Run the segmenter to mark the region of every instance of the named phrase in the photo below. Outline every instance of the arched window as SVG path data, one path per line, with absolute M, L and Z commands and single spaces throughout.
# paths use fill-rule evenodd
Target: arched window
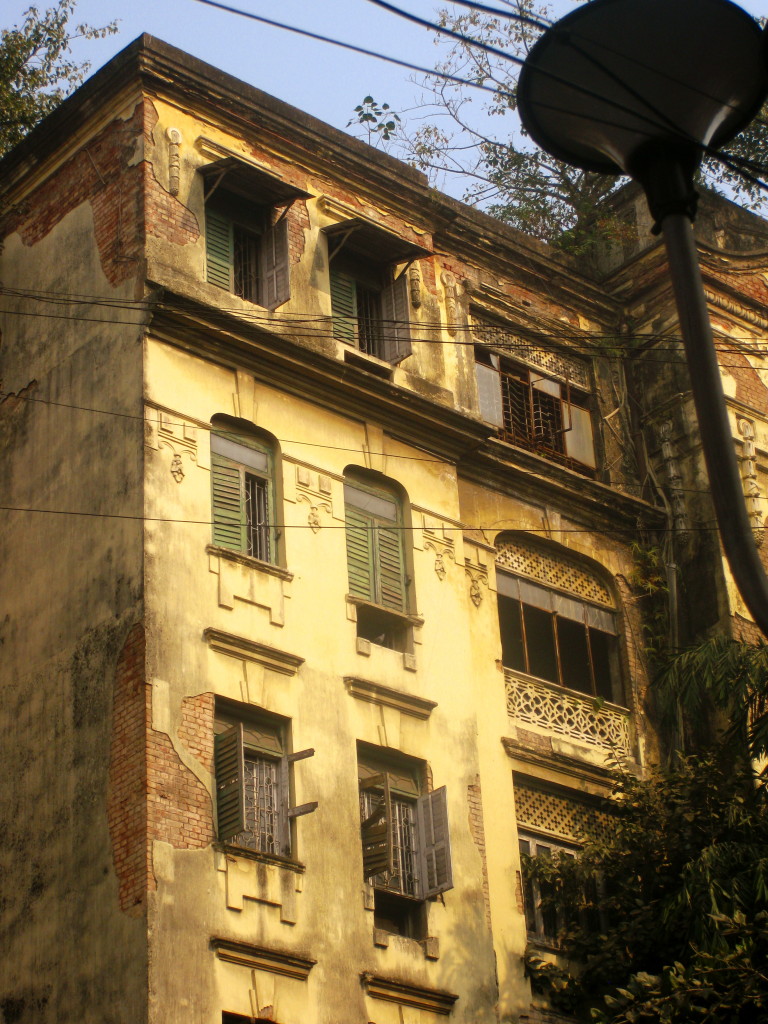
M 362 475 L 352 474 L 346 477 L 344 485 L 347 559 L 350 597 L 357 603 L 358 636 L 381 646 L 404 650 L 408 625 L 408 589 L 402 500 L 394 489 Z
M 211 459 L 213 543 L 245 554 L 265 562 L 278 563 L 278 536 L 275 525 L 275 445 L 265 436 L 251 431 L 240 421 L 230 420 L 224 417 L 214 417 L 211 435 Z
M 528 541 L 515 538 L 502 540 L 497 546 L 497 588 L 503 663 L 505 667 L 587 694 L 619 704 L 624 703 L 619 664 L 616 608 L 610 591 L 599 575 L 568 556 Z

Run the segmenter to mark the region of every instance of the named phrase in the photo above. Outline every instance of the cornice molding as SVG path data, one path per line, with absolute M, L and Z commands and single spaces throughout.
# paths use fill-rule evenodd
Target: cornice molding
M 276 950 L 218 937 L 212 937 L 209 944 L 220 960 L 242 966 L 251 969 L 260 970 L 300 980 L 306 981 L 311 970 L 318 961 L 305 955 Z
M 344 678 L 344 683 L 350 695 L 360 700 L 396 710 L 421 720 L 427 720 L 438 703 L 400 691 L 390 687 L 357 677 L 349 676 Z
M 256 662 L 280 674 L 293 676 L 304 662 L 304 658 L 246 638 L 209 627 L 203 631 L 203 637 L 211 650 L 239 659 Z
M 442 990 L 426 988 L 409 984 L 393 979 L 389 979 L 364 972 L 361 976 L 361 983 L 367 995 L 373 998 L 392 1002 L 441 1015 L 449 1015 L 459 995 Z

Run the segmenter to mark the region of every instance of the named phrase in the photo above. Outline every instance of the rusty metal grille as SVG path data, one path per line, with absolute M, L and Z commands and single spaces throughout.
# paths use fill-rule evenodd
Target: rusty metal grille
M 371 881 L 375 886 L 408 896 L 416 896 L 418 886 L 415 808 L 412 802 L 393 796 L 391 799 L 392 819 L 393 870 L 391 874 L 382 874 L 371 877 Z M 376 791 L 361 791 L 361 816 L 363 820 L 374 813 L 376 803 L 381 797 Z
M 280 838 L 278 761 L 269 758 L 247 755 L 244 764 L 245 830 L 234 839 L 235 844 L 265 853 L 280 854 Z
M 563 404 L 561 399 L 534 388 L 524 370 L 519 375 L 502 368 L 500 374 L 504 425 L 501 431 L 504 439 L 518 446 L 571 463 L 565 453 Z

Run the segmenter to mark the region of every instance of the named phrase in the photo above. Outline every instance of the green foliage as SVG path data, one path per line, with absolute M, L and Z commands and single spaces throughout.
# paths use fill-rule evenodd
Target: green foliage
M 366 141 L 370 144 L 374 144 L 373 140 L 389 142 L 396 136 L 401 120 L 399 114 L 393 111 L 387 103 L 380 104 L 370 95 L 364 98 L 361 104 L 354 108 L 354 117 L 347 123 L 347 127 L 354 125 L 361 127 L 367 135 Z
M 45 116 L 82 82 L 90 67 L 89 63 L 74 61 L 70 55 L 70 43 L 79 38 L 100 38 L 117 31 L 115 22 L 99 29 L 83 24 L 71 28 L 69 22 L 75 10 L 76 0 L 59 0 L 55 5 L 42 11 L 36 6 L 29 7 L 19 25 L 0 31 L 0 38 L 0 154 L 12 148 Z
M 490 89 L 486 94 L 434 75 L 421 82 L 422 97 L 413 126 L 398 124 L 397 153 L 426 173 L 439 185 L 454 176 L 466 184 L 463 198 L 512 226 L 582 258 L 589 258 L 598 245 L 623 239 L 628 227 L 603 204 L 623 182 L 620 178 L 581 171 L 549 156 L 532 144 L 518 119 L 516 94 L 519 63 L 492 55 L 471 44 L 474 39 L 523 60 L 542 30 L 534 22 L 544 25 L 554 14 L 541 0 L 497 0 L 496 7 L 532 21 L 521 21 L 477 11 L 442 10 L 437 23 L 462 35 L 467 41 L 454 40 L 434 70 Z M 706 186 L 728 193 L 743 205 L 757 208 L 764 197 L 759 186 L 710 156 L 704 160 L 703 170 Z M 768 119 L 759 117 L 729 148 L 737 156 L 757 162 L 753 174 L 765 176 L 768 165 Z
M 614 790 L 608 804 L 612 817 L 611 829 L 588 835 L 580 858 L 528 859 L 524 867 L 537 882 L 544 911 L 559 914 L 561 951 L 577 969 L 549 963 L 532 949 L 526 955 L 526 969 L 535 988 L 545 993 L 555 1007 L 602 1024 L 685 1024 L 696 1021 L 741 1024 L 766 1018 L 768 1007 L 768 790 L 766 773 L 759 774 L 746 754 L 763 757 L 768 753 L 765 699 L 768 694 L 768 648 L 717 638 L 670 658 L 656 685 L 672 705 L 679 698 L 694 715 L 716 707 L 730 723 L 711 750 L 679 760 L 672 770 L 657 769 L 641 780 L 626 772 L 616 772 Z
M 652 664 L 656 664 L 664 655 L 668 647 L 669 631 L 669 612 L 667 600 L 669 588 L 662 551 L 657 547 L 650 547 L 634 542 L 631 546 L 633 561 L 633 568 L 629 582 L 640 596 L 642 601 L 644 649 Z

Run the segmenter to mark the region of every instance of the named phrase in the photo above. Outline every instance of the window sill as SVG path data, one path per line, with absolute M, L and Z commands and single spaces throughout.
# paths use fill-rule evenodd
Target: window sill
M 290 583 L 294 577 L 290 571 L 278 565 L 261 560 L 235 550 L 210 544 L 206 548 L 206 553 L 215 555 L 226 560 L 237 563 L 283 580 Z
M 284 857 L 226 843 L 215 843 L 213 847 L 228 856 L 241 858 L 274 865 L 299 874 L 303 874 L 307 868 L 303 863 Z
M 345 347 L 343 358 L 346 363 L 364 371 L 375 375 L 387 380 L 391 380 L 394 372 L 395 367 L 391 364 L 375 356 L 362 352 L 355 348 Z
M 424 625 L 424 618 L 420 616 L 405 612 L 400 612 L 390 609 L 354 595 L 346 594 L 346 602 L 357 607 L 363 606 L 385 614 L 401 621 L 404 626 L 406 625 L 419 628 Z

